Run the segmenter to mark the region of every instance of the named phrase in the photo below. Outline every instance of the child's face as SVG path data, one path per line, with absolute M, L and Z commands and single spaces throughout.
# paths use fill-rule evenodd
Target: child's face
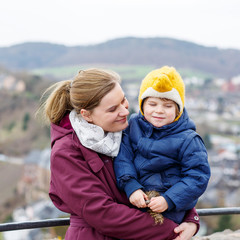
M 174 101 L 155 97 L 149 97 L 144 101 L 143 106 L 143 110 L 145 119 L 153 125 L 158 128 L 171 123 L 175 120 L 176 117 L 177 105 Z

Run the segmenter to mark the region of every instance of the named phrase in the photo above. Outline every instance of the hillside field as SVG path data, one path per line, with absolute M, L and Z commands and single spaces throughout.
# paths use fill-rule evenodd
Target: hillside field
M 34 74 L 41 76 L 45 76 L 59 80 L 71 79 L 72 78 L 77 74 L 79 70 L 82 70 L 90 68 L 98 68 L 107 69 L 115 71 L 120 75 L 122 80 L 125 81 L 138 81 L 140 82 L 150 71 L 163 66 L 143 65 L 117 65 L 98 64 L 94 65 L 79 65 L 58 67 L 42 68 L 38 68 L 30 71 L 33 75 Z M 177 69 L 183 77 L 188 77 L 195 76 L 203 78 L 206 78 L 211 77 L 209 74 L 198 71 L 189 70 L 183 69 Z

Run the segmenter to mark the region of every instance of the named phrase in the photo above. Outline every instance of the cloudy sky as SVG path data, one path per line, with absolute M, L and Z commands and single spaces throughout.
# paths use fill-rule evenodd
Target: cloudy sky
M 235 48 L 240 50 L 240 0 L 84 0 L 2 0 L 0 7 L 0 47 L 10 46 L 16 44 L 26 42 L 48 42 L 62 44 L 69 46 L 80 45 L 86 45 L 99 43 L 116 38 L 129 36 L 144 37 L 167 37 L 189 41 L 208 46 L 214 46 L 222 48 Z

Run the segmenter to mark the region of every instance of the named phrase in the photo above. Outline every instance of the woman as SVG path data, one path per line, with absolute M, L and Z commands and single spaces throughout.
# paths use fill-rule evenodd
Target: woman
M 119 84 L 120 78 L 116 73 L 97 69 L 88 69 L 79 73 L 72 81 L 68 80 L 55 84 L 46 91 L 53 90 L 50 95 L 42 106 L 46 117 L 51 123 L 51 170 L 50 197 L 57 208 L 70 214 L 70 224 L 65 239 L 70 240 L 86 239 L 90 240 L 111 239 L 145 239 L 158 240 L 165 239 L 188 240 L 196 233 L 199 226 L 199 217 L 194 209 L 188 212 L 182 224 L 178 225 L 169 219 L 165 219 L 162 225 L 154 225 L 154 221 L 147 212 L 142 212 L 130 205 L 125 194 L 117 189 L 112 160 L 118 153 L 121 140 L 121 131 L 127 127 L 128 103 Z

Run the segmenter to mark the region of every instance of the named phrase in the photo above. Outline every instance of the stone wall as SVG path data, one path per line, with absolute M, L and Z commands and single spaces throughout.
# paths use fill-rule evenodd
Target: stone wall
M 208 236 L 200 237 L 197 236 L 192 239 L 195 240 L 238 240 L 236 239 L 240 240 L 240 230 L 234 231 L 228 229 L 222 232 L 218 232 Z

